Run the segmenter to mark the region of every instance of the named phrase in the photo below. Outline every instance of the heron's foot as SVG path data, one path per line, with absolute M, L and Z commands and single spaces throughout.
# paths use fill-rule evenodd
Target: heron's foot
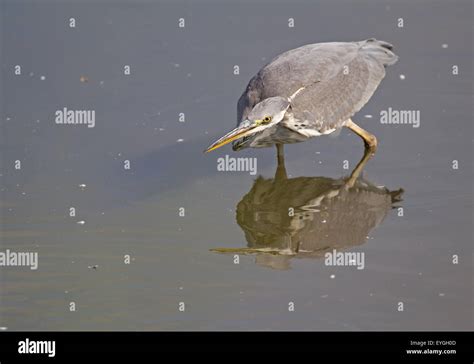
M 377 140 L 375 136 L 367 131 L 363 129 L 356 124 L 350 119 L 348 119 L 344 125 L 360 137 L 364 141 L 365 147 L 366 152 L 368 152 L 372 155 L 374 155 L 377 148 Z

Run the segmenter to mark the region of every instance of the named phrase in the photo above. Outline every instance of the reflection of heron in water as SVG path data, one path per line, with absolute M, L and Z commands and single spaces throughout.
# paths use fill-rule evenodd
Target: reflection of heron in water
M 244 231 L 248 244 L 248 248 L 221 248 L 212 250 L 221 253 L 246 254 L 256 254 L 256 263 L 278 269 L 289 269 L 291 257 L 307 257 L 320 258 L 328 251 L 345 249 L 363 244 L 371 230 L 379 225 L 396 202 L 401 201 L 402 189 L 391 191 L 384 187 L 375 186 L 359 176 L 365 164 L 370 157 L 370 152 L 366 151 L 362 159 L 348 178 L 334 179 L 323 177 L 309 177 L 287 178 L 283 157 L 279 154 L 277 171 L 274 179 L 257 178 L 251 189 L 237 205 L 237 222 Z

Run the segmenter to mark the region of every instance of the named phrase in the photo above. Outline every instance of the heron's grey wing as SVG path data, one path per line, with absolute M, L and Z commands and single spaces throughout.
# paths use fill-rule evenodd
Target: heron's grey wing
M 298 94 L 292 103 L 295 117 L 302 120 L 307 119 L 309 124 L 313 124 L 314 128 L 323 133 L 329 129 L 336 129 L 342 126 L 344 122 L 361 109 L 369 100 L 385 75 L 385 66 L 394 63 L 398 57 L 390 51 L 391 46 L 386 43 L 377 41 L 368 41 L 361 43 L 354 56 L 332 65 L 332 69 L 326 74 L 330 76 L 323 79 L 319 82 L 308 85 L 302 92 Z
M 398 57 L 391 51 L 392 47 L 389 43 L 372 39 L 359 42 L 310 44 L 281 54 L 263 68 L 250 82 L 246 90 L 239 101 L 239 122 L 256 103 L 268 97 L 277 96 L 289 97 L 301 87 L 305 87 L 303 91 L 299 92 L 291 105 L 297 118 L 306 119 L 322 131 L 336 127 L 360 110 L 369 99 L 385 75 L 384 67 L 395 63 Z

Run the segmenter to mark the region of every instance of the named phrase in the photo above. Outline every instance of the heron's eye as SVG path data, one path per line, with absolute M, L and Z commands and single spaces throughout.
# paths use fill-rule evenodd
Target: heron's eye
M 262 122 L 266 124 L 267 123 L 271 122 L 272 118 L 271 116 L 265 116 L 267 117 L 263 118 Z

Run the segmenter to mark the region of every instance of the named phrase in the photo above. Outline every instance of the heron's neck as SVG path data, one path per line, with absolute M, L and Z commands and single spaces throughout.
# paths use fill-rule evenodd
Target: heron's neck
M 283 123 L 292 125 L 299 120 L 295 118 L 294 114 L 291 110 L 287 110 L 282 121 Z

